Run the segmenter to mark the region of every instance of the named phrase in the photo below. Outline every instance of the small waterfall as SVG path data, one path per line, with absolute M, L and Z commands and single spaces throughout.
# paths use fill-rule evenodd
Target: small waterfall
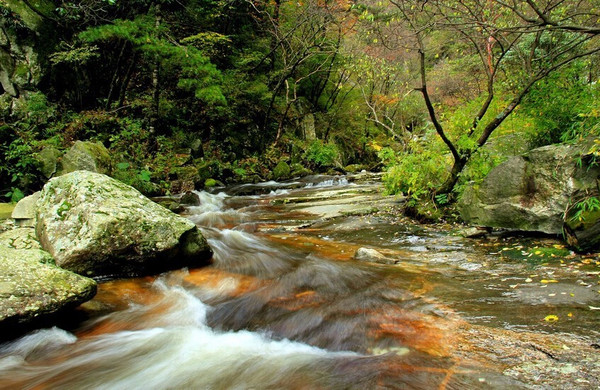
M 216 267 L 230 271 L 245 274 L 266 278 L 271 278 L 281 274 L 282 272 L 289 271 L 295 261 L 287 254 L 267 245 L 252 235 L 241 231 L 233 230 L 221 230 L 223 231 L 212 232 L 212 237 L 207 240 L 214 253 L 213 260 Z
M 311 182 L 306 184 L 305 188 L 311 188 L 313 187 L 318 188 L 325 187 L 340 186 L 344 186 L 349 185 L 349 181 L 344 177 L 339 177 L 341 178 L 334 178 L 314 183 Z
M 230 197 L 223 192 L 214 195 L 204 191 L 194 191 L 200 201 L 200 206 L 191 206 L 187 208 L 186 215 L 190 220 L 198 225 L 209 227 L 221 226 L 227 224 L 236 224 L 241 222 L 247 217 L 245 214 L 235 210 L 225 208 L 225 200 Z

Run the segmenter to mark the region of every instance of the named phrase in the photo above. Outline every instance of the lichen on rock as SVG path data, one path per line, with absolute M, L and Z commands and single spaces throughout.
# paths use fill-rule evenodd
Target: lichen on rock
M 189 266 L 195 267 L 207 264 L 211 256 L 210 248 L 194 223 L 173 213 L 148 199 L 132 187 L 102 174 L 85 171 L 76 171 L 50 180 L 42 190 L 37 206 L 37 218 L 36 233 L 43 247 L 53 255 L 58 266 L 85 275 L 99 276 L 116 275 L 145 274 Z
M 35 239 L 34 230 L 29 228 L 21 228 L 8 231 L 0 234 L 0 330 L 28 323 L 61 310 L 76 306 L 92 298 L 96 292 L 96 281 L 62 269 L 54 265 L 54 260 L 50 254 L 42 249 L 39 243 Z

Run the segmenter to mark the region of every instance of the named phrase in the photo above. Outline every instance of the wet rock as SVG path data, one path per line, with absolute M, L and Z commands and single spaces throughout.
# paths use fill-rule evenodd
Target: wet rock
M 107 174 L 111 174 L 111 160 L 109 152 L 102 143 L 98 142 L 96 143 L 84 141 L 77 141 L 71 148 L 62 158 L 60 162 L 60 168 L 58 174 L 61 175 L 72 172 L 82 170 Z
M 16 325 L 30 322 L 63 309 L 76 306 L 92 298 L 96 292 L 96 281 L 59 268 L 54 265 L 54 260 L 50 254 L 42 250 L 40 244 L 36 241 L 33 229 L 22 228 L 8 231 L 0 234 L 0 329 L 5 330 Z
M 181 197 L 180 202 L 182 204 L 194 206 L 199 206 L 201 202 L 199 197 L 196 193 L 189 191 L 188 191 Z
M 195 185 L 193 181 L 181 180 L 175 180 L 171 182 L 171 192 L 174 193 L 179 193 L 191 191 L 195 189 Z
M 37 201 L 39 198 L 40 193 L 39 191 L 20 200 L 17 204 L 12 212 L 11 216 L 15 221 L 18 226 L 26 226 L 33 227 L 35 223 L 36 205 Z
M 43 188 L 38 202 L 36 232 L 44 249 L 51 253 L 60 267 L 85 275 L 115 275 L 152 273 L 189 266 L 199 266 L 207 264 L 211 256 L 211 251 L 202 235 L 192 222 L 173 213 L 145 197 L 134 188 L 101 174 L 85 171 L 76 171 L 50 180 Z
M 466 238 L 481 238 L 486 236 L 490 233 L 491 229 L 484 227 L 468 227 L 458 232 L 459 235 Z
M 567 243 L 572 247 L 581 252 L 596 250 L 600 247 L 600 210 L 576 210 L 582 214 L 578 216 L 575 215 L 576 209 L 574 206 L 566 215 L 564 227 L 564 233 Z
M 387 257 L 375 249 L 362 247 L 358 249 L 354 255 L 354 259 L 361 261 L 378 263 L 383 264 L 395 264 L 398 262 L 395 260 Z
M 226 186 L 222 182 L 212 178 L 209 178 L 205 180 L 204 184 L 204 188 L 208 188 L 207 189 L 215 187 L 222 187 Z
M 584 192 L 597 189 L 596 180 L 600 172 L 600 168 L 582 166 L 578 163 L 589 147 L 582 145 L 552 145 L 532 150 L 523 155 L 512 157 L 492 170 L 481 184 L 474 184 L 468 187 L 459 201 L 459 209 L 461 216 L 466 223 L 483 226 L 513 229 L 522 231 L 541 232 L 551 234 L 561 234 L 563 227 L 563 216 L 571 201 Z

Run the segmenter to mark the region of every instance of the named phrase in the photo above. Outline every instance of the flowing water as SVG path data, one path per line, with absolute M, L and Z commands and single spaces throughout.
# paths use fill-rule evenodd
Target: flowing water
M 521 330 L 549 333 L 565 332 L 580 338 L 599 339 L 597 312 L 589 308 L 599 307 L 598 258 L 575 256 L 548 239 L 492 237 L 484 241 L 466 240 L 451 234 L 448 226 L 422 226 L 396 217 L 397 202 L 381 196 L 378 181 L 349 182 L 347 178 L 312 178 L 305 181 L 238 186 L 212 194 L 200 191 L 201 206 L 187 208 L 184 215 L 200 226 L 214 252 L 212 267 L 173 271 L 159 276 L 102 282 L 97 297 L 78 309 L 78 315 L 61 328 L 42 329 L 0 346 L 0 388 L 63 389 L 236 389 L 517 388 L 529 386 L 503 372 L 506 367 L 486 360 L 500 357 L 480 352 L 472 334 L 501 337 L 493 332 Z M 379 250 L 389 264 L 359 262 L 352 257 L 361 246 Z M 556 315 L 559 321 L 544 321 L 546 315 Z

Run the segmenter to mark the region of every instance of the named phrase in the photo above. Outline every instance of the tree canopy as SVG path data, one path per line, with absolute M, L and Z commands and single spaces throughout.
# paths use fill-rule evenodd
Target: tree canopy
M 76 140 L 102 141 L 114 154 L 117 166 L 128 167 L 121 177 L 139 177 L 139 172 L 151 172 L 150 180 L 167 192 L 172 178 L 185 177 L 173 156 L 192 153 L 187 165 L 209 171 L 208 176 L 222 180 L 264 180 L 280 161 L 310 169 L 387 168 L 386 182 L 389 193 L 403 192 L 416 202 L 445 203 L 457 197 L 465 182 L 482 179 L 493 166 L 507 156 L 527 148 L 572 139 L 596 132 L 599 109 L 597 105 L 599 8 L 597 1 L 531 0 L 395 0 L 377 1 L 309 0 L 301 2 L 286 0 L 132 0 L 24 1 L 2 0 L 3 28 L 11 45 L 3 46 L 2 85 L 2 190 L 7 194 L 30 191 L 40 184 L 37 153 L 49 146 L 65 149 Z M 35 64 L 27 62 L 20 47 L 28 46 L 40 53 Z M 33 31 L 43 25 L 44 34 Z

